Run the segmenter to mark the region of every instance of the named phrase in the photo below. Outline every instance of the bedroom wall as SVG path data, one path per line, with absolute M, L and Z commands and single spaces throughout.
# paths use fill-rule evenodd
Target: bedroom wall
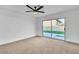
M 37 28 L 37 35 L 42 36 L 42 20 L 56 19 L 61 17 L 65 17 L 65 28 L 66 26 L 65 35 L 65 40 L 68 41 L 76 43 L 79 43 L 79 8 L 78 8 L 71 10 L 58 13 L 45 16 L 36 18 L 37 19 L 36 24 L 37 22 L 36 28 L 37 26 L 36 30 Z
M 15 41 L 20 40 L 27 38 L 32 37 L 36 35 L 35 32 L 35 23 L 34 18 L 29 16 L 30 15 L 24 15 L 19 13 L 7 11 L 2 9 L 0 9 L 0 44 L 3 44 Z

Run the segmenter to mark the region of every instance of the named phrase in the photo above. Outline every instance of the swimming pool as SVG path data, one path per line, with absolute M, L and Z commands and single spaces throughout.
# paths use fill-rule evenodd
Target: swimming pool
M 43 36 L 51 38 L 60 39 L 64 40 L 64 32 L 63 34 L 51 33 L 47 32 L 43 32 Z

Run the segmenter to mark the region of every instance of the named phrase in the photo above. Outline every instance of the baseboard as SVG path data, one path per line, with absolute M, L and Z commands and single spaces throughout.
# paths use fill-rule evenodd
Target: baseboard
M 70 41 L 65 41 L 65 42 L 73 44 L 79 45 L 79 43 Z
M 41 37 L 43 36 L 36 35 L 36 37 Z
M 0 45 L 5 45 L 11 43 L 22 40 L 26 39 L 30 39 L 31 38 L 36 37 L 36 35 L 33 35 L 23 38 L 13 40 L 6 42 L 4 42 L 0 43 Z
M 16 42 L 22 40 L 29 39 L 35 37 L 42 37 L 38 35 L 33 35 L 23 38 L 13 40 L 6 42 L 4 42 L 0 43 L 0 45 L 4 45 Z M 65 42 L 73 44 L 79 45 L 79 43 L 74 42 L 70 41 L 66 41 L 65 39 Z

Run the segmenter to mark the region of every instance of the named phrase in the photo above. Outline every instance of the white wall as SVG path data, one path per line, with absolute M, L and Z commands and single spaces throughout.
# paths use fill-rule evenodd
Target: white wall
M 35 25 L 34 18 L 27 15 L 23 15 L 19 13 L 11 12 L 1 9 L 0 10 L 0 44 L 5 44 L 6 43 L 15 41 L 27 38 L 34 36 L 35 36 Z
M 7 11 L 2 9 L 0 9 L 0 44 L 5 44 L 6 43 L 15 41 L 31 37 L 37 35 L 43 36 L 42 35 L 42 20 L 52 19 L 56 19 L 60 17 L 61 16 L 65 17 L 66 23 L 66 28 L 65 37 L 66 35 L 65 40 L 68 41 L 79 43 L 79 26 L 78 28 L 79 22 L 79 9 L 76 9 L 68 11 L 62 12 L 55 14 L 48 15 L 43 17 L 40 17 L 35 19 L 32 17 L 28 15 L 23 15 L 19 13 L 11 12 L 10 13 L 7 9 Z M 36 25 L 36 30 L 35 28 Z
M 52 19 L 56 19 L 62 16 L 65 17 L 65 25 L 66 29 L 65 34 L 65 40 L 68 41 L 72 42 L 79 43 L 79 9 L 75 9 L 67 11 L 66 11 L 55 14 L 48 15 L 43 17 L 35 18 L 37 19 L 36 23 L 37 21 L 36 25 L 37 23 L 36 28 L 37 26 L 36 30 L 37 28 L 37 35 L 43 36 L 42 35 L 42 20 L 46 20 L 49 19 L 47 20 Z

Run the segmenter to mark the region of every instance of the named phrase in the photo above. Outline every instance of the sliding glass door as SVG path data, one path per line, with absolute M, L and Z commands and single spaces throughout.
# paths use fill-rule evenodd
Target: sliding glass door
M 52 38 L 64 40 L 64 19 L 59 19 L 55 20 L 43 21 L 43 36 Z
M 60 39 L 64 40 L 64 19 L 59 19 L 55 20 L 52 20 L 52 38 Z
M 51 21 L 43 21 L 43 36 L 47 37 L 51 37 Z

